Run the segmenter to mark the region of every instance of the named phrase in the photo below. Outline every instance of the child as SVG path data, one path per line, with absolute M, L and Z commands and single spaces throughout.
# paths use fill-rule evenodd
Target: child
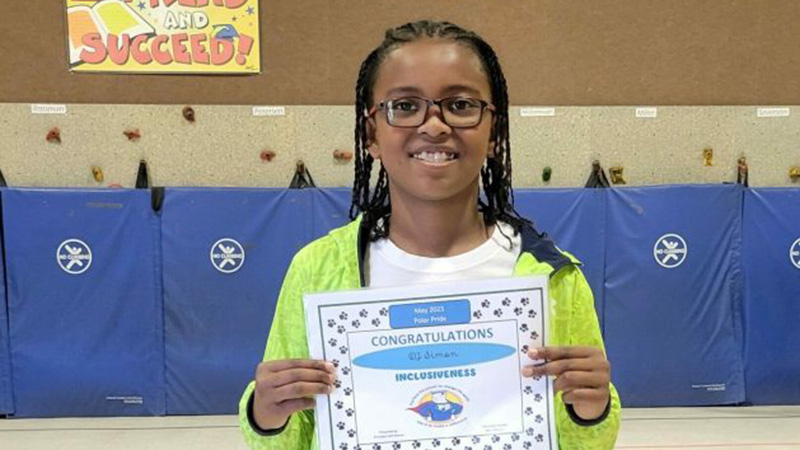
M 361 66 L 356 89 L 356 154 L 351 223 L 308 245 L 295 256 L 284 280 L 262 364 L 257 367 L 256 380 L 247 387 L 240 403 L 240 423 L 247 443 L 254 449 L 317 449 L 313 410 L 314 395 L 332 392 L 336 372 L 330 363 L 308 359 L 302 297 L 304 293 L 453 280 L 543 274 L 550 276 L 552 346 L 530 350 L 532 360 L 546 360 L 546 364 L 524 367 L 522 376 L 555 375 L 557 433 L 561 449 L 613 449 L 619 425 L 620 400 L 612 385 L 590 289 L 574 258 L 560 250 L 515 211 L 513 204 L 506 82 L 495 53 L 478 35 L 446 22 L 419 21 L 388 30 L 384 42 L 368 56 Z M 370 178 L 374 160 L 380 160 L 377 182 L 373 187 Z

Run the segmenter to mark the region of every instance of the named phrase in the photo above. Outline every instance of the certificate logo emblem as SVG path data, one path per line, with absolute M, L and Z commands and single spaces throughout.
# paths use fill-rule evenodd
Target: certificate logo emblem
M 796 268 L 800 269 L 800 239 L 797 239 L 790 248 L 790 259 L 792 263 Z
M 437 386 L 437 387 L 426 389 L 416 395 L 411 404 L 416 405 L 407 409 L 418 415 L 418 423 L 428 426 L 435 427 L 448 427 L 461 422 L 466 419 L 463 414 L 465 406 L 465 401 L 466 397 L 454 388 L 445 386 Z
M 57 250 L 57 261 L 61 269 L 69 274 L 76 275 L 81 274 L 87 271 L 91 265 L 92 261 L 92 252 L 88 245 L 83 241 L 76 239 L 68 239 L 61 243 Z
M 688 252 L 688 247 L 684 239 L 680 236 L 676 234 L 666 234 L 658 239 L 655 244 L 653 250 L 653 254 L 656 261 L 660 266 L 669 269 L 675 268 L 681 265 L 686 259 Z
M 236 240 L 228 238 L 223 238 L 213 244 L 210 253 L 210 258 L 213 266 L 220 272 L 228 274 L 238 271 L 243 265 L 245 257 L 245 253 L 241 244 Z

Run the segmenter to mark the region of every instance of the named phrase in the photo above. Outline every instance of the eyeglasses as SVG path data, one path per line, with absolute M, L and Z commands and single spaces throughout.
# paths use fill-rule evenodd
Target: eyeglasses
M 438 105 L 442 112 L 443 122 L 452 128 L 467 128 L 476 126 L 481 122 L 484 110 L 495 111 L 495 106 L 482 100 L 466 97 L 451 97 L 436 100 L 410 96 L 385 100 L 373 107 L 370 115 L 377 110 L 382 110 L 386 113 L 387 124 L 396 127 L 419 127 L 425 122 L 429 108 L 434 105 Z

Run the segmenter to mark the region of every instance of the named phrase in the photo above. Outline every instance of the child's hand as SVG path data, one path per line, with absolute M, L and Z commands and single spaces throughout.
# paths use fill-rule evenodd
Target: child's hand
M 531 350 L 528 354 L 531 359 L 538 360 L 546 360 L 544 364 L 527 366 L 523 368 L 523 376 L 527 377 L 545 375 L 551 375 L 555 377 L 554 386 L 555 391 L 563 391 L 562 398 L 565 404 L 572 404 L 576 414 L 583 419 L 588 420 L 596 419 L 601 416 L 610 400 L 610 365 L 601 349 L 594 347 L 561 346 L 563 347 L 544 347 Z
M 254 417 L 258 426 L 265 430 L 277 429 L 283 426 L 294 412 L 314 408 L 315 404 L 314 395 L 330 393 L 333 389 L 333 385 L 335 381 L 335 367 L 330 363 L 319 360 L 313 360 L 293 359 L 262 362 L 257 368 L 253 410 Z

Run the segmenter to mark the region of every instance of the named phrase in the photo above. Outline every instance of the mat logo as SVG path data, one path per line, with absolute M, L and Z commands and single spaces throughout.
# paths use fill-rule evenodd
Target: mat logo
M 229 238 L 223 238 L 213 244 L 210 253 L 211 264 L 220 272 L 228 274 L 238 271 L 243 265 L 245 258 L 245 253 L 241 244 L 236 240 Z
M 88 245 L 84 242 L 78 239 L 68 239 L 61 243 L 57 250 L 56 257 L 60 268 L 69 274 L 76 275 L 81 274 L 87 271 L 91 265 L 92 261 L 92 252 Z
M 462 394 L 454 388 L 446 386 L 437 386 L 435 387 L 426 389 L 415 395 L 411 402 L 412 407 L 407 409 L 419 416 L 418 423 L 426 426 L 435 427 L 450 427 L 467 419 L 463 414 L 466 396 Z
M 685 260 L 688 253 L 688 248 L 684 239 L 679 235 L 670 233 L 660 237 L 656 242 L 653 249 L 653 254 L 656 261 L 661 266 L 669 269 L 679 267 Z
M 800 269 L 800 239 L 797 239 L 790 248 L 790 259 L 792 263 L 796 268 Z

